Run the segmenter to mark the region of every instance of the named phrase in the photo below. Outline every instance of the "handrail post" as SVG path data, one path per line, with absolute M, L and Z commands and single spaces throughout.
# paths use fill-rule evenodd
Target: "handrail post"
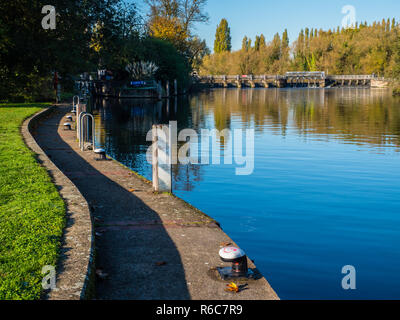
M 80 100 L 79 96 L 74 96 L 73 99 L 73 110 L 77 111 L 76 110 L 76 106 L 79 105 L 80 101 Z M 77 98 L 77 103 L 75 103 L 75 98 Z
M 82 112 L 81 113 L 81 109 L 80 104 L 77 105 L 76 114 L 76 119 L 77 135 L 77 139 L 81 138 L 80 137 L 80 116 Z
M 80 147 L 81 151 L 84 151 L 84 138 L 83 121 L 87 116 L 92 122 L 92 146 L 93 152 L 95 149 L 95 124 L 93 115 L 86 112 L 82 112 L 79 116 L 79 124 L 78 128 L 79 132 L 79 149 Z
M 157 125 L 153 125 L 152 130 L 152 143 L 153 141 L 152 148 L 152 159 L 153 187 L 153 191 L 158 193 L 159 189 L 158 170 L 158 140 L 157 129 Z

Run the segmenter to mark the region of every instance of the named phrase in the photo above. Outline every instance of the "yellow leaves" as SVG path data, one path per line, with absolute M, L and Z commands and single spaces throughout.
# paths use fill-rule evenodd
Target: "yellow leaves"
M 223 53 L 209 55 L 204 57 L 200 71 L 201 75 L 231 74 L 240 74 L 239 65 L 238 60 L 239 60 L 238 56 L 239 52 L 221 52 Z
M 230 292 L 239 293 L 239 287 L 233 282 L 229 284 L 228 284 L 226 289 L 225 290 L 225 291 Z
M 90 49 L 91 48 L 96 52 L 98 53 L 98 51 L 99 53 L 102 47 L 99 43 L 91 43 L 90 45 Z
M 153 37 L 169 41 L 175 44 L 181 43 L 187 40 L 189 36 L 177 18 L 170 18 L 158 16 L 153 18 L 150 24 L 150 32 Z
M 96 53 L 100 52 L 102 48 L 101 43 L 103 39 L 104 36 L 102 32 L 103 27 L 102 24 L 98 23 L 94 26 L 93 31 L 93 32 L 90 44 L 90 48 L 94 50 Z

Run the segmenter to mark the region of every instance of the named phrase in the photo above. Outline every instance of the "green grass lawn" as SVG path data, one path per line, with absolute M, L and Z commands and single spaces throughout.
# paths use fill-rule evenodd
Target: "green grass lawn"
M 42 292 L 42 267 L 46 265 L 56 265 L 63 228 L 65 224 L 65 205 L 58 192 L 45 169 L 38 164 L 33 154 L 24 143 L 20 130 L 22 124 L 24 120 L 47 105 L 43 104 L 24 104 L 12 105 L 0 104 L 0 300 L 9 299 L 40 299 Z

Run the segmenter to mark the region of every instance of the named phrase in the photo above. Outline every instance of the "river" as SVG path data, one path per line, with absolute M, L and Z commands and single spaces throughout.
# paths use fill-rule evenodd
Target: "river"
M 385 90 L 341 88 L 333 89 L 217 89 L 161 103 L 137 100 L 100 100 L 95 103 L 96 139 L 98 145 L 104 147 L 111 156 L 151 180 L 151 165 L 147 163 L 145 154 L 151 142 L 146 142 L 146 135 L 152 124 L 178 120 L 178 129 L 191 128 L 198 132 L 202 129 L 255 129 L 254 172 L 250 175 L 236 176 L 234 165 L 178 165 L 173 168 L 173 185 L 174 193 L 220 222 L 225 232 L 246 251 L 282 299 L 399 299 L 400 294 L 400 101 Z M 343 290 L 342 285 L 342 268 L 347 265 L 354 266 L 356 271 L 356 290 Z M 221 140 L 219 148 L 226 152 L 226 141 Z

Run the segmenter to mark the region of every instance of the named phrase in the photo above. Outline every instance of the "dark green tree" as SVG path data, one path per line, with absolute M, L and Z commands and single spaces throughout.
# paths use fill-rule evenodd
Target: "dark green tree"
M 51 3 L 56 9 L 57 16 L 56 21 L 56 29 L 43 29 L 41 23 L 44 16 L 41 12 L 45 1 L 33 0 L 19 0 L 17 1 L 0 1 L 0 10 L 1 42 L 4 46 L 0 45 L 0 67 L 1 71 L 0 90 L 1 99 L 25 100 L 46 99 L 42 91 L 43 86 L 51 87 L 52 72 L 58 71 L 65 80 L 67 75 L 90 69 L 90 60 L 91 50 L 90 45 L 93 27 L 96 21 L 101 21 L 104 14 L 112 8 L 116 1 L 110 0 L 88 0 L 84 1 L 76 0 L 55 0 Z

